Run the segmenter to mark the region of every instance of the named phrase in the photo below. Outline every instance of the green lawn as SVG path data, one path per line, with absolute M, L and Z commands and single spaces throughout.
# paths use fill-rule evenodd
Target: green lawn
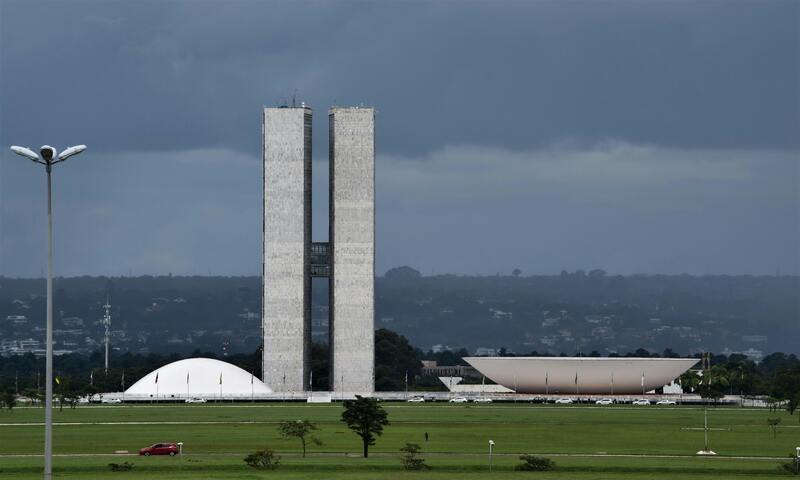
M 698 458 L 690 456 L 703 446 L 702 409 L 694 407 L 596 407 L 513 404 L 471 405 L 427 404 L 385 404 L 391 423 L 371 451 L 371 459 L 359 458 L 360 440 L 339 421 L 341 405 L 286 404 L 93 406 L 54 412 L 54 448 L 57 455 L 90 454 L 85 456 L 55 457 L 54 468 L 58 478 L 261 478 L 267 476 L 286 478 L 443 478 L 484 478 L 488 472 L 487 459 L 488 439 L 496 441 L 493 478 L 536 476 L 543 479 L 632 479 L 667 478 L 686 479 L 747 477 L 770 478 L 777 476 L 777 461 L 768 457 L 785 457 L 800 444 L 800 428 L 796 416 L 761 409 L 709 408 L 710 444 L 720 457 Z M 28 408 L 0 414 L 0 478 L 40 478 L 42 457 L 8 456 L 42 454 L 43 410 Z M 279 420 L 308 419 L 318 423 L 322 447 L 311 446 L 308 459 L 298 458 L 299 442 L 279 439 L 275 425 Z M 183 459 L 165 458 L 114 457 L 115 450 L 137 451 L 140 447 L 163 441 L 183 441 L 186 454 Z M 422 444 L 431 470 L 424 473 L 400 471 L 398 449 L 407 441 Z M 243 455 L 268 446 L 283 456 L 282 465 L 276 472 L 255 472 L 242 462 Z M 512 471 L 520 453 L 548 454 L 557 464 L 557 470 L 546 474 Z M 132 472 L 111 473 L 106 464 L 127 460 L 136 464 Z M 783 418 L 775 439 L 766 423 L 769 417 Z M 430 442 L 424 443 L 424 433 L 429 432 Z

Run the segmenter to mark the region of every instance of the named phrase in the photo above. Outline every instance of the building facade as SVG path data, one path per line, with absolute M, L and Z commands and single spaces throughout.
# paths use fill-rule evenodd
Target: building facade
M 276 391 L 301 391 L 307 389 L 310 367 L 311 304 L 310 300 L 311 282 L 310 271 L 311 213 L 312 111 L 308 106 L 283 108 L 265 108 L 263 114 L 263 184 L 264 188 L 263 249 L 263 288 L 262 317 L 263 339 L 263 381 Z
M 329 282 L 329 334 L 331 391 L 370 394 L 374 388 L 374 109 L 361 107 L 334 107 L 329 110 L 330 171 L 329 242 L 311 242 L 311 108 L 302 105 L 298 107 L 264 108 L 263 124 L 264 202 L 263 243 L 263 303 L 262 320 L 264 344 L 263 359 L 264 382 L 278 393 L 321 388 L 311 384 L 310 367 L 311 321 L 311 277 L 327 277 Z
M 329 294 L 330 319 L 331 379 L 334 391 L 355 392 L 373 391 L 374 380 L 374 235 L 374 112 L 372 108 L 352 107 L 334 107 L 329 110 L 329 193 L 330 197 L 329 238 L 331 245 L 331 272 Z

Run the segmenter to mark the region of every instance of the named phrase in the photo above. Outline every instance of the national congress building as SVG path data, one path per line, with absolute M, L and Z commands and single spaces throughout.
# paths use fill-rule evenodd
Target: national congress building
M 327 277 L 329 282 L 329 333 L 331 390 L 335 392 L 372 393 L 374 385 L 374 109 L 362 107 L 334 107 L 329 110 L 329 242 L 312 242 L 312 109 L 305 105 L 263 109 L 263 186 L 264 190 L 263 243 L 263 381 L 276 392 L 304 391 L 310 389 L 311 311 L 312 277 Z

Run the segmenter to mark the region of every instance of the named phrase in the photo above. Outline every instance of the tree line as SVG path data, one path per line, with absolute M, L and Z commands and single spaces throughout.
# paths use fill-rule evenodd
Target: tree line
M 251 353 L 220 356 L 210 352 L 196 351 L 189 355 L 131 354 L 112 355 L 107 373 L 103 367 L 104 359 L 102 353 L 98 351 L 88 356 L 76 354 L 58 356 L 54 360 L 55 394 L 64 398 L 75 398 L 93 393 L 122 391 L 150 372 L 164 365 L 184 358 L 199 357 L 216 358 L 231 363 L 261 378 L 261 348 Z M 786 404 L 792 413 L 800 403 L 800 360 L 796 355 L 778 352 L 765 356 L 758 364 L 744 355 L 710 355 L 711 366 L 705 374 L 706 379 L 691 370 L 680 378 L 685 391 L 700 393 L 709 398 L 718 398 L 727 394 L 750 396 L 766 396 Z M 463 357 L 469 355 L 466 350 L 432 352 L 414 348 L 404 336 L 387 329 L 380 329 L 375 332 L 375 387 L 377 391 L 428 390 L 444 390 L 445 386 L 436 378 L 422 375 L 422 360 L 435 360 L 440 365 L 464 365 Z M 28 355 L 0 358 L 0 392 L 37 398 L 44 389 L 44 359 Z M 315 390 L 323 391 L 329 389 L 328 356 L 328 345 L 315 343 L 312 347 L 312 367 Z M 679 357 L 670 348 L 659 354 L 640 349 L 623 356 L 636 357 Z M 546 356 L 531 352 L 525 356 Z M 500 355 L 513 355 L 501 349 Z M 590 352 L 589 356 L 600 356 Z

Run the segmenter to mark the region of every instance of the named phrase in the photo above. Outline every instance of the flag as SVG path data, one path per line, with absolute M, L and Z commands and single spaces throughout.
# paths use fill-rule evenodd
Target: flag
M 408 372 L 406 369 L 405 374 L 405 382 L 407 385 L 408 381 Z
M 90 371 L 90 385 L 93 385 L 93 371 L 94 370 Z
M 644 387 L 644 378 L 645 380 L 644 372 L 642 373 L 641 382 L 641 386 Z
M 60 385 L 61 381 L 59 377 L 57 375 L 55 378 L 55 383 Z
M 125 373 L 123 368 L 121 379 L 121 384 L 124 391 L 125 385 Z
M 187 372 L 186 381 L 187 384 L 189 384 L 190 375 L 189 372 Z
M 157 384 L 158 382 L 159 374 L 158 370 L 155 378 L 155 383 Z
M 254 376 L 252 372 L 251 373 L 251 385 L 253 385 L 254 381 Z
M 222 385 L 223 381 L 222 371 L 220 374 L 219 380 L 219 384 Z
M 547 386 L 549 382 L 548 381 L 548 377 L 549 375 L 547 371 L 546 373 L 545 382 Z
M 578 383 L 578 374 L 576 371 L 575 380 L 575 385 L 579 384 Z

